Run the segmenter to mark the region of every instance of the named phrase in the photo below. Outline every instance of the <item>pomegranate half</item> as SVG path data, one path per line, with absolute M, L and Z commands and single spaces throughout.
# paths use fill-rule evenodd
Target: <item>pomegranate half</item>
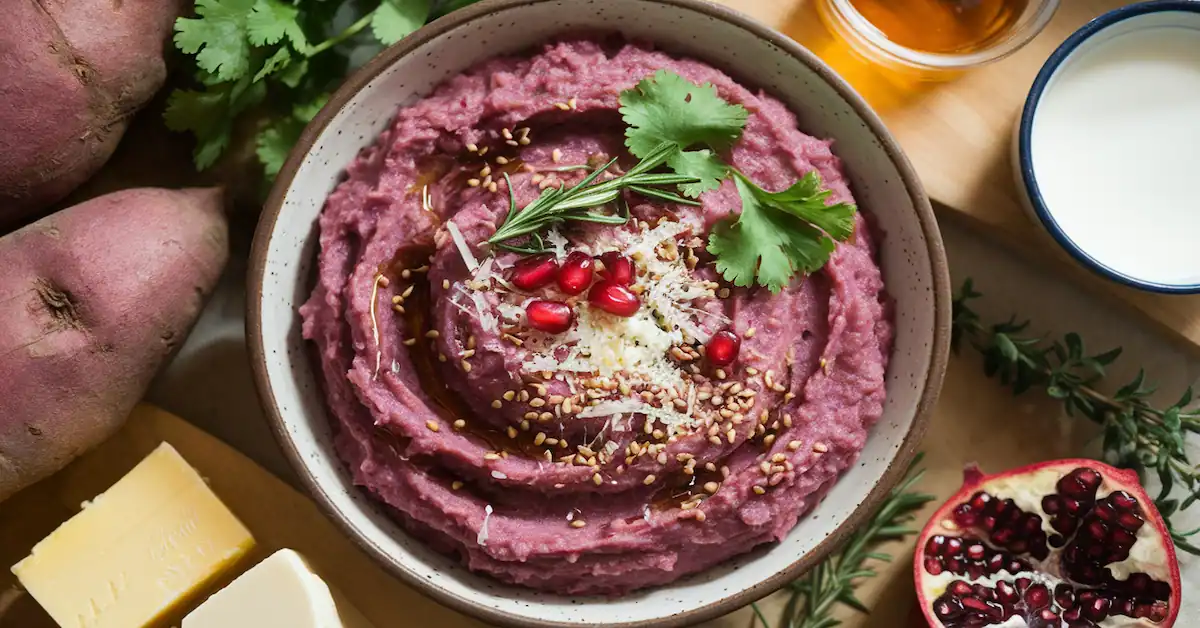
M 1032 465 L 988 477 L 972 464 L 964 470 L 964 486 L 934 514 L 919 538 L 913 565 L 919 603 L 930 625 L 936 628 L 1017 627 L 1044 628 L 1168 628 L 1174 624 L 1180 605 L 1180 580 L 1173 543 L 1162 519 L 1132 471 L 1120 470 L 1094 460 L 1070 459 Z

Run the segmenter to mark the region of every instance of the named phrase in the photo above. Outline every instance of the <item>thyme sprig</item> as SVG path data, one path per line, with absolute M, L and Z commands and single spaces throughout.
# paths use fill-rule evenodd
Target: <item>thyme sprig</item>
M 698 180 L 693 177 L 670 173 L 651 173 L 654 169 L 664 164 L 668 158 L 678 150 L 674 144 L 665 141 L 632 168 L 624 174 L 600 183 L 592 184 L 616 162 L 616 158 L 597 168 L 576 185 L 568 189 L 563 186 L 545 189 L 537 199 L 522 208 L 518 209 L 511 182 L 506 174 L 510 205 L 505 221 L 488 240 L 489 244 L 521 253 L 538 253 L 546 250 L 540 234 L 551 227 L 567 221 L 592 222 L 610 224 L 623 224 L 630 218 L 621 193 L 627 189 L 643 195 L 671 202 L 694 205 L 698 202 L 658 188 L 664 186 L 693 183 Z M 615 213 L 603 213 L 591 210 L 616 202 L 619 210 Z M 511 240 L 527 237 L 525 245 L 511 244 Z
M 1177 548 L 1200 555 L 1200 548 L 1188 541 L 1200 528 L 1182 533 L 1170 527 L 1170 517 L 1200 501 L 1200 469 L 1189 461 L 1184 445 L 1186 432 L 1200 433 L 1200 410 L 1193 406 L 1193 390 L 1189 387 L 1175 404 L 1165 408 L 1154 407 L 1149 398 L 1157 389 L 1146 382 L 1145 370 L 1140 370 L 1134 379 L 1110 394 L 1101 391 L 1107 368 L 1122 354 L 1120 347 L 1098 354 L 1087 355 L 1081 336 L 1068 332 L 1060 340 L 1023 335 L 1030 322 L 1013 319 L 986 326 L 968 304 L 981 295 L 968 278 L 953 299 L 951 347 L 957 352 L 965 342 L 982 353 L 985 373 L 1020 394 L 1037 387 L 1053 398 L 1061 401 L 1068 416 L 1082 416 L 1101 426 L 1104 433 L 1102 449 L 1117 466 L 1136 470 L 1144 479 L 1146 472 L 1156 472 L 1162 486 L 1154 502 L 1167 522 Z M 1172 489 L 1180 484 L 1188 494 L 1181 500 L 1171 497 Z
M 924 455 L 919 454 L 910 466 L 906 478 L 890 492 L 883 504 L 868 524 L 858 529 L 840 550 L 815 567 L 803 577 L 785 586 L 790 595 L 783 610 L 779 628 L 829 628 L 839 625 L 840 621 L 831 617 L 832 610 L 840 603 L 865 613 L 870 611 L 853 593 L 862 578 L 876 577 L 877 572 L 865 565 L 868 560 L 890 562 L 892 556 L 872 549 L 885 541 L 902 539 L 919 531 L 906 526 L 915 518 L 915 513 L 936 497 L 911 490 L 925 472 L 916 468 Z M 772 628 L 756 603 L 752 608 L 756 618 L 766 628 Z

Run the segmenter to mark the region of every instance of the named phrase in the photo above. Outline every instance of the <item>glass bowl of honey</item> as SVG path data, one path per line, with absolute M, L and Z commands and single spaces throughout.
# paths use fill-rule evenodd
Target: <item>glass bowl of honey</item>
M 1059 0 L 817 0 L 818 12 L 826 26 L 849 44 L 854 51 L 872 62 L 895 69 L 913 70 L 933 76 L 954 73 L 998 60 L 1016 51 L 1040 32 L 1049 21 L 1059 4 Z

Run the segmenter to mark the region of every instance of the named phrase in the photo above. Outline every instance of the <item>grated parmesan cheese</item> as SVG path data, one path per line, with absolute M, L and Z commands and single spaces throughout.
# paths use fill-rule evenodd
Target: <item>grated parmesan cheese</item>
M 470 271 L 474 273 L 478 269 L 480 265 L 467 244 L 461 232 L 453 220 L 446 221 L 446 227 L 457 248 L 460 255 Z
M 562 262 L 567 257 L 566 249 L 568 242 L 564 236 L 559 232 L 556 226 L 552 226 L 548 231 L 545 239 L 552 247 L 557 261 Z

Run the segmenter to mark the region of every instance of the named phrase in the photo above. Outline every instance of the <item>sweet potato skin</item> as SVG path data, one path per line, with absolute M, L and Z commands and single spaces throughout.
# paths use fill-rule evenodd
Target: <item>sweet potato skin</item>
M 0 500 L 52 473 L 117 430 L 143 394 L 160 366 L 187 334 L 228 259 L 228 234 L 219 191 L 198 189 L 177 191 L 145 188 L 111 193 L 63 210 L 0 239 L 0 349 Z
M 0 157 L 0 231 L 6 230 L 60 199 L 91 176 L 110 157 L 133 114 L 151 98 L 166 78 L 163 48 L 183 4 L 181 0 L 14 0 L 4 3 L 0 43 Z

